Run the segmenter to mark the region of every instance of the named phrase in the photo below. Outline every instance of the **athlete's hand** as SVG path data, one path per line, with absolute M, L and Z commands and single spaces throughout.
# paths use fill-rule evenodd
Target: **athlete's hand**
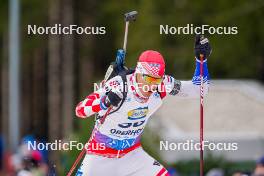
M 195 53 L 195 57 L 198 59 L 200 58 L 200 54 L 203 54 L 204 57 L 207 58 L 209 57 L 212 51 L 209 41 L 209 40 L 202 35 L 196 35 L 195 40 L 195 44 L 194 49 Z
M 123 98 L 123 96 L 122 92 L 121 92 L 118 90 L 113 90 L 109 91 L 105 99 L 104 104 L 108 107 L 110 107 L 112 105 L 116 107 L 117 107 Z

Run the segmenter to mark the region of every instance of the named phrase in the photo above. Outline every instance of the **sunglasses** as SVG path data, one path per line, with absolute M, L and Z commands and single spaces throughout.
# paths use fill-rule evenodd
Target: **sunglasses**
M 146 83 L 149 84 L 160 84 L 162 82 L 163 78 L 157 78 L 144 74 L 143 73 L 143 78 Z

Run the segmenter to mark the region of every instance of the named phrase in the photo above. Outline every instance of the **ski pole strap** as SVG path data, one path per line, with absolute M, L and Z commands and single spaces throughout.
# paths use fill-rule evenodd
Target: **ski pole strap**
M 201 64 L 200 60 L 196 58 L 196 66 L 193 78 L 192 79 L 193 84 L 198 85 L 202 84 L 201 83 L 201 75 L 200 64 Z M 206 59 L 204 60 L 203 61 L 203 83 L 209 82 L 207 83 L 209 83 L 210 78 L 207 65 L 207 59 Z

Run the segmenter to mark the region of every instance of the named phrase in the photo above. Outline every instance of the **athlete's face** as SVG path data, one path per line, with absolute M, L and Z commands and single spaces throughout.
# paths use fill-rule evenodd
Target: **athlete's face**
M 136 75 L 137 77 L 137 81 L 139 88 L 139 89 L 143 95 L 143 96 L 148 97 L 154 92 L 157 90 L 158 85 L 162 82 L 162 78 L 160 77 L 155 77 L 148 75 L 142 74 L 138 74 Z
M 255 170 L 253 175 L 256 176 L 264 176 L 264 166 L 257 166 Z

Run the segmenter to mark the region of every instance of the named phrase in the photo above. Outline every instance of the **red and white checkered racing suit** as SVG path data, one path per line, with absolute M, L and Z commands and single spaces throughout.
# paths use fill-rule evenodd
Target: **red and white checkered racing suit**
M 137 94 L 136 88 L 135 73 L 133 74 L 127 75 L 127 85 L 128 89 L 127 96 L 123 104 L 119 110 L 107 116 L 103 123 L 97 120 L 91 137 L 89 141 L 89 146 L 87 150 L 87 153 L 76 175 L 100 176 L 104 175 L 115 176 L 123 176 L 127 175 L 132 176 L 159 176 L 168 175 L 167 170 L 144 151 L 141 146 L 140 142 L 140 138 L 148 121 L 151 116 L 162 104 L 163 99 L 169 95 L 186 98 L 199 98 L 200 94 L 200 61 L 196 59 L 196 69 L 192 80 L 188 81 L 180 81 L 175 79 L 171 76 L 165 75 L 161 86 L 159 87 L 161 91 L 154 93 L 146 100 Z M 85 118 L 98 113 L 100 117 L 106 113 L 107 109 L 102 103 L 101 100 L 105 95 L 105 90 L 107 90 L 119 87 L 121 92 L 123 88 L 119 85 L 123 85 L 122 79 L 120 76 L 116 76 L 108 81 L 103 88 L 91 94 L 78 104 L 76 108 L 76 115 L 81 118 Z M 209 83 L 209 77 L 206 59 L 203 65 L 204 78 L 203 76 L 204 86 L 204 94 L 208 93 Z

